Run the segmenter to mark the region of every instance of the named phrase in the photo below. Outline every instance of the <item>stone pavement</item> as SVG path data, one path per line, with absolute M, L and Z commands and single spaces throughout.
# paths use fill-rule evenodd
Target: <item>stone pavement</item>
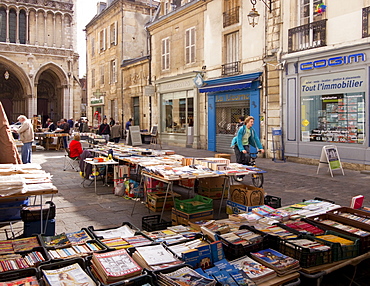
M 102 228 L 107 228 L 120 225 L 124 222 L 129 222 L 141 228 L 141 220 L 143 216 L 149 215 L 148 209 L 142 204 L 137 202 L 132 217 L 131 215 L 135 201 L 115 196 L 112 187 L 103 187 L 102 182 L 98 182 L 98 196 L 94 191 L 93 185 L 85 188 L 81 183 L 83 181 L 78 172 L 69 169 L 63 172 L 64 151 L 35 151 L 33 155 L 33 162 L 41 164 L 42 168 L 53 175 L 53 181 L 60 192 L 54 196 L 53 200 L 57 207 L 56 222 L 56 233 L 77 231 L 84 227 L 93 226 L 97 229 Z M 370 206 L 369 200 L 370 196 L 369 175 L 363 174 L 358 171 L 349 170 L 345 169 L 345 176 L 341 175 L 340 171 L 336 171 L 333 179 L 326 170 L 322 169 L 316 175 L 317 165 L 307 165 L 289 162 L 283 163 L 275 163 L 271 159 L 257 158 L 257 165 L 262 169 L 266 170 L 264 188 L 267 194 L 282 197 L 282 205 L 286 205 L 317 197 L 330 199 L 343 206 L 349 206 L 352 196 L 360 194 L 365 195 L 365 205 Z M 173 149 L 176 153 L 190 157 L 213 157 L 217 153 L 205 150 L 175 147 L 171 146 L 162 146 L 166 149 Z M 348 285 L 348 280 L 342 277 L 333 284 L 324 283 L 321 285 Z M 22 231 L 23 223 L 19 222 L 14 225 L 15 230 Z M 219 201 L 215 201 L 214 205 L 216 214 L 218 214 Z M 250 177 L 245 177 L 244 184 L 252 184 Z M 368 268 L 362 276 L 367 282 L 370 276 L 366 272 Z M 224 206 L 220 217 L 216 216 L 216 218 L 226 217 Z M 165 219 L 170 221 L 170 212 L 165 212 Z M 0 238 L 4 238 L 4 227 L 0 232 Z M 352 275 L 351 268 L 346 276 Z M 186 199 L 187 191 L 182 193 Z M 356 278 L 358 285 L 368 285 L 360 283 Z M 232 156 L 233 163 L 236 157 Z

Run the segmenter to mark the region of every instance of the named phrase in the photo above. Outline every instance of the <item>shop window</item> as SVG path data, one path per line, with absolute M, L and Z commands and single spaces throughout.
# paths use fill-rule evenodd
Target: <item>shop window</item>
M 195 42 L 195 28 L 193 27 L 194 28 L 187 29 L 185 33 L 185 60 L 186 64 L 190 64 L 195 62 L 195 55 L 196 51 Z
M 6 11 L 3 7 L 0 7 L 0 42 L 5 42 L 6 40 L 6 26 L 7 26 L 6 22 L 7 18 Z
M 186 133 L 186 128 L 194 125 L 194 101 L 192 92 L 188 91 L 189 92 L 183 91 L 184 92 L 179 92 L 164 94 L 162 98 L 162 132 L 175 133 Z
M 26 44 L 26 14 L 25 10 L 20 10 L 19 15 L 19 40 L 20 44 Z
M 365 92 L 358 92 L 356 93 L 348 93 L 324 95 L 305 95 L 301 97 L 301 140 L 305 142 L 314 141 L 324 142 L 343 143 L 363 144 L 365 136 Z
M 169 42 L 169 38 L 164 38 L 166 39 L 162 39 L 161 58 L 162 56 L 162 70 L 168 70 L 169 68 L 170 62 Z
M 138 126 L 140 126 L 140 106 L 139 97 L 134 97 L 132 98 L 133 106 L 133 125 Z
M 239 119 L 240 116 L 246 116 L 250 115 L 250 109 L 249 104 L 250 106 L 249 100 L 247 101 L 241 101 L 236 104 L 233 102 L 222 102 L 216 104 L 216 134 L 227 134 L 234 135 L 237 131 Z

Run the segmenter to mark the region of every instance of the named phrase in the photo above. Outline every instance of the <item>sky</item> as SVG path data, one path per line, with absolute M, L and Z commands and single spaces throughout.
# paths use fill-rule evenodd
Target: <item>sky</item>
M 76 0 L 76 12 L 77 18 L 76 16 L 77 26 L 77 51 L 80 57 L 79 60 L 79 77 L 82 78 L 86 73 L 86 47 L 85 32 L 83 31 L 85 27 L 96 14 L 97 8 L 97 4 L 98 0 Z

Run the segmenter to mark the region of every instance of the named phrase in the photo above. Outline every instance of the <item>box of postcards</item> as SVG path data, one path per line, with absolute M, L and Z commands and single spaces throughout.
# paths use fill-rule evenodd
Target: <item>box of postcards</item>
M 365 211 L 355 209 L 347 207 L 342 207 L 337 209 L 329 211 L 328 213 L 338 216 L 339 216 L 347 221 L 351 224 L 355 222 L 358 226 L 365 230 L 370 232 L 370 213 Z

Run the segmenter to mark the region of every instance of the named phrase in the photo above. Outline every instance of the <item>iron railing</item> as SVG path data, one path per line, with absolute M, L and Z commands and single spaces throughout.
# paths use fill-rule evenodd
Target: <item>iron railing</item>
M 370 7 L 366 7 L 362 9 L 362 37 L 365 38 L 370 36 L 369 29 L 369 21 Z
M 223 13 L 223 26 L 224 28 L 233 24 L 239 23 L 239 6 L 236 7 L 231 9 Z
M 235 61 L 237 62 L 233 62 L 222 65 L 222 75 L 232 75 L 239 74 L 241 72 L 240 67 L 240 61 Z
M 288 30 L 288 52 L 290 53 L 310 49 L 319 47 L 326 46 L 326 25 L 327 19 L 317 21 L 307 24 L 293 28 Z

